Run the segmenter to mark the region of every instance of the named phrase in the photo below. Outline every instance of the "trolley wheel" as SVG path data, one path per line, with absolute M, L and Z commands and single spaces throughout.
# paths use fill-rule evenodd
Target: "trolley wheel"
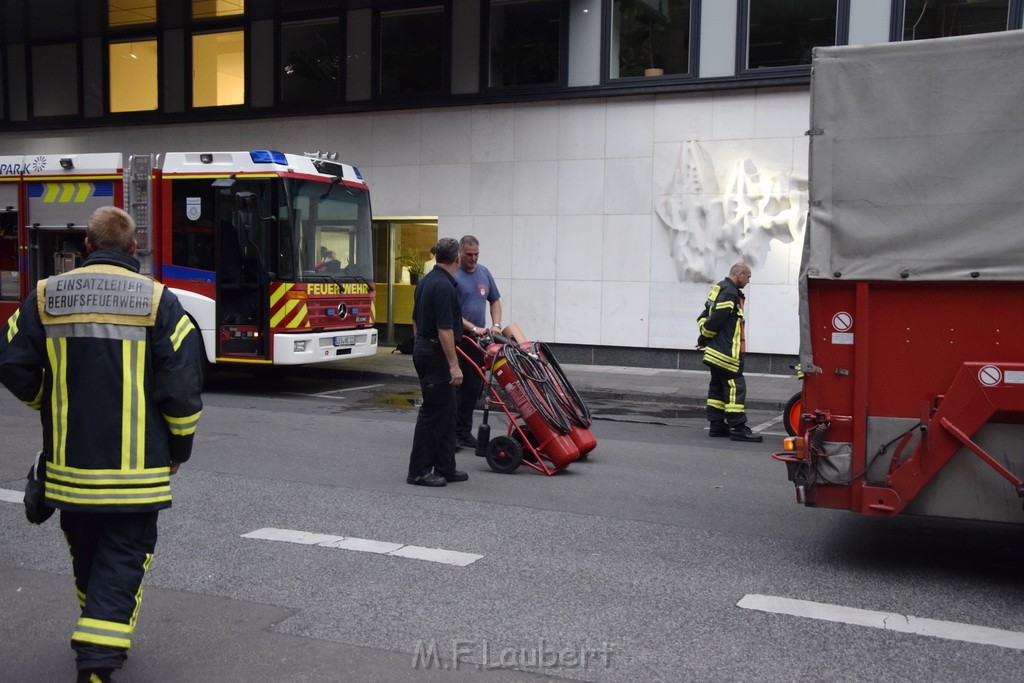
M 785 407 L 783 413 L 783 421 L 785 429 L 790 436 L 794 436 L 799 435 L 802 410 L 802 392 L 798 392 L 790 398 Z
M 523 459 L 529 462 L 539 462 L 539 458 L 535 457 L 535 447 L 532 445 L 535 440 L 527 425 L 522 424 L 519 430 L 513 430 L 509 435 L 520 447 Z
M 506 436 L 496 436 L 489 441 L 486 452 L 486 460 L 491 469 L 495 472 L 509 474 L 514 472 L 520 465 L 522 461 L 522 447 L 513 439 Z

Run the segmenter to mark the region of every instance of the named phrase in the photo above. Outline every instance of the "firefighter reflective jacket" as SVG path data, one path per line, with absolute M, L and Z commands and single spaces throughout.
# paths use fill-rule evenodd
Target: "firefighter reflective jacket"
M 41 413 L 44 455 L 47 459 L 46 502 L 59 509 L 104 512 L 156 510 L 171 506 L 170 463 L 188 461 L 201 409 L 202 373 L 198 333 L 175 295 L 150 278 L 139 274 L 136 259 L 116 251 L 96 250 L 77 269 L 42 280 L 8 321 L 0 340 L 0 380 L 18 398 Z
M 732 280 L 726 278 L 712 287 L 705 302 L 705 308 L 697 319 L 700 335 L 698 343 L 704 347 L 703 362 L 732 373 L 739 373 L 743 348 L 743 296 Z

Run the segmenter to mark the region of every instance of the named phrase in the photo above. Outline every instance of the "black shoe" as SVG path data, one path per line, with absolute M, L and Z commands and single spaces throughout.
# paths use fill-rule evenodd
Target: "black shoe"
M 407 483 L 412 485 L 436 487 L 445 486 L 446 482 L 445 478 L 433 473 L 428 473 L 417 477 L 409 476 L 407 478 Z
M 477 439 L 471 434 L 467 434 L 469 435 L 457 436 L 457 443 L 459 447 L 475 448 L 478 443 Z
M 750 428 L 745 424 L 733 429 L 729 436 L 730 440 L 735 441 L 756 443 L 760 443 L 763 441 L 763 437 L 758 434 L 754 434 Z
M 76 679 L 76 683 L 110 683 L 115 680 L 111 676 L 112 669 L 87 669 L 78 671 Z
M 714 421 L 710 423 L 709 434 L 710 437 L 728 437 L 731 435 L 731 431 L 724 421 Z
M 456 469 L 451 473 L 436 472 L 434 476 L 440 475 L 446 482 L 460 482 L 467 481 L 469 477 L 467 473 Z

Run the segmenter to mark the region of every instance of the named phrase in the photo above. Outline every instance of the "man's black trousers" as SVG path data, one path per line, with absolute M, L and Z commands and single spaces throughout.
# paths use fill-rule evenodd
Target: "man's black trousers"
M 710 422 L 725 421 L 730 427 L 735 428 L 746 423 L 745 406 L 746 385 L 741 363 L 739 373 L 733 373 L 709 364 L 711 375 L 708 389 L 707 408 L 707 417 Z
M 434 469 L 440 474 L 450 474 L 456 471 L 455 457 L 456 439 L 455 430 L 457 393 L 452 383 L 447 359 L 439 349 L 429 356 L 413 355 L 413 362 L 420 380 L 422 399 L 415 428 L 408 473 L 412 477 L 422 476 Z
M 75 585 L 81 613 L 72 636 L 72 647 L 77 653 L 77 669 L 120 668 L 127 655 L 142 599 L 142 581 L 152 559 L 157 539 L 158 511 L 119 513 L 104 513 L 61 511 L 60 524 L 68 543 L 71 554 Z
M 484 361 L 484 354 L 479 345 L 474 341 L 470 341 L 463 338 L 458 345 L 473 361 L 468 361 L 460 355 L 459 361 L 463 374 L 463 382 L 458 391 L 458 406 L 456 426 L 456 434 L 460 439 L 472 435 L 473 413 L 480 397 L 484 381 L 479 371 Z

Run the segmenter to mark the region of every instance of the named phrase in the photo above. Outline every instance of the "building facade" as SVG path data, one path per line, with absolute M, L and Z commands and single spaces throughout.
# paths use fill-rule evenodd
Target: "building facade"
M 409 315 L 403 300 L 436 237 L 474 234 L 481 240 L 481 260 L 498 279 L 507 320 L 519 323 L 530 337 L 557 344 L 565 361 L 697 368 L 695 319 L 709 287 L 738 259 L 749 261 L 754 273 L 747 299 L 749 370 L 785 373 L 797 350 L 797 279 L 807 199 L 808 91 L 812 47 L 928 38 L 1021 28 L 1022 0 L 541 0 L 453 0 L 410 2 L 311 0 L 5 0 L 0 11 L 0 154 L 278 149 L 295 152 L 330 151 L 359 168 L 370 185 L 378 233 L 378 316 L 391 338 L 400 336 Z

